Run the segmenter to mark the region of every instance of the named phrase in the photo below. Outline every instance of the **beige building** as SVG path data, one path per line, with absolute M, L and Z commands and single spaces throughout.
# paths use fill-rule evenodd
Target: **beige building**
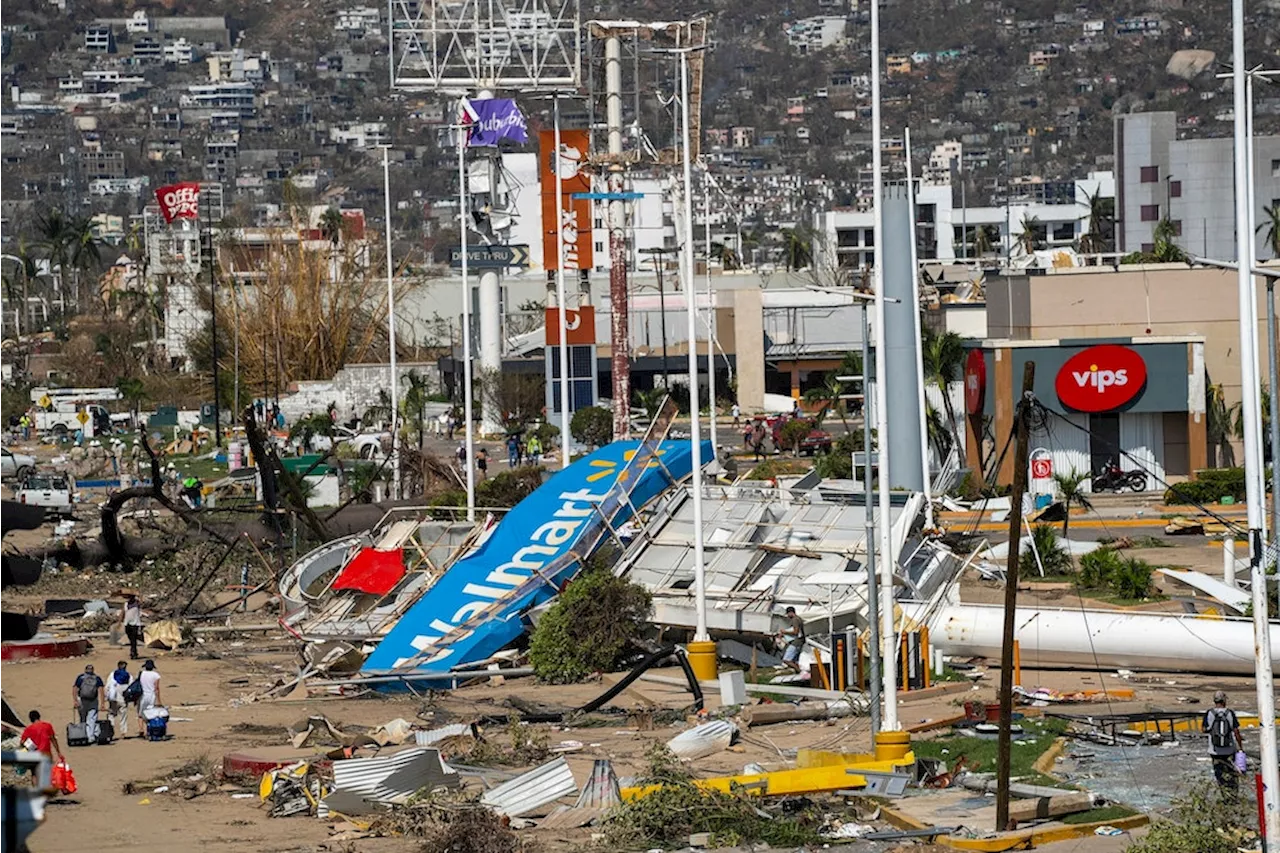
M 1063 268 L 987 278 L 987 335 L 981 347 L 991 353 L 1035 346 L 1075 350 L 1106 344 L 1150 348 L 1159 344 L 1186 345 L 1186 438 L 1175 439 L 1168 429 L 1176 419 L 1169 416 L 1177 411 L 1163 405 L 1166 442 L 1182 446 L 1161 464 L 1172 477 L 1215 463 L 1204 422 L 1206 387 L 1220 384 L 1227 407 L 1241 401 L 1237 283 L 1235 271 L 1190 267 L 1185 264 L 1156 264 L 1105 268 Z M 1261 377 L 1267 378 L 1265 282 L 1257 277 L 1257 303 Z M 1021 381 L 1011 373 L 1000 382 L 992 375 L 992 387 Z M 1243 458 L 1239 442 L 1233 440 L 1236 462 Z M 1169 389 L 1148 389 L 1169 396 Z M 1153 449 L 1152 460 L 1163 452 Z M 1002 402 L 1005 396 L 1002 389 L 997 395 Z

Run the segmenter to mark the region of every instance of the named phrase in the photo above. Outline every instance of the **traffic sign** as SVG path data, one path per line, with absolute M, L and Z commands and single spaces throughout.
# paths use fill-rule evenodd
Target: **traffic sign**
M 82 426 L 86 424 L 89 420 L 89 416 L 87 412 L 82 410 L 77 413 L 76 418 Z
M 490 245 L 488 246 L 467 246 L 467 261 L 469 269 L 498 269 L 510 267 L 529 267 L 529 245 Z M 452 247 L 450 251 L 450 267 L 460 269 L 462 265 L 462 247 Z
M 52 405 L 52 400 L 47 394 L 42 396 L 38 402 L 39 406 L 43 408 L 50 408 Z
M 1032 478 L 1045 480 L 1051 479 L 1053 470 L 1051 457 L 1034 459 L 1031 464 L 1032 472 Z

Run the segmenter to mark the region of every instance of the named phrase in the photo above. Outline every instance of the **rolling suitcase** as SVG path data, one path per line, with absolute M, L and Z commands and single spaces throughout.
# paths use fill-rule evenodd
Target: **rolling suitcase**
M 114 738 L 114 724 L 109 720 L 99 720 L 98 725 L 97 745 L 104 745 L 110 744 Z
M 87 725 L 83 723 L 68 723 L 66 733 L 66 742 L 68 746 L 82 746 L 89 745 L 90 742 L 87 731 Z

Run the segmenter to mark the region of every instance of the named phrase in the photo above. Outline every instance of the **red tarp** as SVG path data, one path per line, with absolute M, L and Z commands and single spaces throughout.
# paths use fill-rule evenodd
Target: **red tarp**
M 335 579 L 332 585 L 333 590 L 353 589 L 372 594 L 384 595 L 392 590 L 405 574 L 402 549 L 381 551 L 370 548 L 362 548 L 344 568 Z

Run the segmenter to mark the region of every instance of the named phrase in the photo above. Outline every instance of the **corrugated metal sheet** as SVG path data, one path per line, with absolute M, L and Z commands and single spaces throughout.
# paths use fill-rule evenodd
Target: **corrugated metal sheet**
M 576 794 L 578 789 L 571 771 L 563 755 L 556 760 L 523 774 L 484 794 L 479 801 L 503 816 L 515 817 L 526 814 L 563 797 Z
M 583 808 L 560 806 L 538 824 L 539 829 L 571 829 L 583 827 L 597 820 L 603 816 L 605 810 L 600 807 Z
M 419 790 L 443 787 L 455 787 L 460 784 L 458 774 L 446 769 L 442 764 L 438 750 L 431 748 L 414 748 L 390 755 L 364 759 L 351 759 L 334 762 L 334 789 L 349 794 L 353 794 L 376 803 L 401 804 Z
M 592 808 L 608 808 L 621 802 L 619 781 L 610 761 L 606 759 L 595 759 L 589 781 L 584 787 L 574 807 L 579 809 Z
M 724 750 L 728 748 L 737 732 L 736 726 L 726 720 L 714 720 L 699 725 L 676 736 L 667 743 L 668 749 L 678 758 L 684 760 L 695 760 Z
M 415 731 L 415 738 L 417 746 L 429 746 L 447 738 L 472 734 L 472 724 L 458 723 L 427 731 Z

